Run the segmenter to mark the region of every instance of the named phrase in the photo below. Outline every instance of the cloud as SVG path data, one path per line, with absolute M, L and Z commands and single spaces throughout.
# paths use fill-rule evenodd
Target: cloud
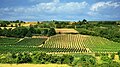
M 111 7 L 114 8 L 120 7 L 120 2 L 116 2 L 109 1 L 105 2 L 98 2 L 92 5 L 91 9 L 90 10 L 94 11 L 98 11 L 99 9 L 103 9 Z
M 27 6 L 20 6 L 8 7 L 10 6 L 3 8 L 5 7 L 1 8 L 0 9 L 0 18 L 2 19 L 15 20 L 19 19 L 20 20 L 31 21 L 35 20 L 33 21 L 44 20 L 54 20 L 52 19 L 59 20 L 79 20 L 84 18 L 87 19 L 102 19 L 100 20 L 105 19 L 117 19 L 115 18 L 119 19 L 120 18 L 119 14 L 120 16 L 120 2 L 106 1 L 105 3 L 104 1 L 95 3 L 89 4 L 90 3 L 85 1 L 75 2 L 61 2 L 61 0 L 28 0 L 35 3 L 31 4 L 33 5 Z
M 105 2 L 101 2 L 93 3 L 95 4 L 91 5 L 90 10 L 91 11 L 87 12 L 88 15 L 96 19 L 100 19 L 103 20 L 101 19 L 108 20 L 116 20 L 114 19 L 119 20 L 120 16 L 120 11 L 119 13 L 120 9 L 120 2 L 107 1 Z
M 18 7 L 4 8 L 0 8 L 0 12 L 3 14 L 7 14 L 15 19 L 16 16 L 16 19 L 21 19 L 25 18 L 28 19 L 26 18 L 30 19 L 30 17 L 35 18 L 33 19 L 38 19 L 39 16 L 39 19 L 46 19 L 51 17 L 51 19 L 55 19 L 53 18 L 57 19 L 58 17 L 58 19 L 62 17 L 59 15 L 63 15 L 61 16 L 63 17 L 67 16 L 66 17 L 70 15 L 72 16 L 83 14 L 86 9 L 88 5 L 88 3 L 84 1 L 82 2 L 75 2 L 61 3 L 60 0 L 53 0 L 52 2 L 44 3 L 40 3 L 27 7 Z M 68 19 L 72 19 L 73 17 L 70 18 L 69 16 Z M 19 17 L 20 16 L 22 17 Z M 29 17 L 26 17 L 27 16 Z M 45 18 L 46 17 L 48 18 Z

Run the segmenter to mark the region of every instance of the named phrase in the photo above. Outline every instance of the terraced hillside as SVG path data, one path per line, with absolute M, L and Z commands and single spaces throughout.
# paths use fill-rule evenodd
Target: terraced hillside
M 69 34 L 59 34 L 61 35 L 56 35 L 49 38 L 46 42 L 41 48 L 43 48 L 49 51 L 54 52 L 54 51 L 57 52 L 118 52 L 116 51 L 120 50 L 120 43 L 113 42 L 108 40 L 104 38 L 99 37 L 91 36 L 76 34 L 77 35 Z

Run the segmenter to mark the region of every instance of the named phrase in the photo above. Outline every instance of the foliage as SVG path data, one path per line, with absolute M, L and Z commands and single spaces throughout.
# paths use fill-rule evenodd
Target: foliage
M 54 28 L 50 28 L 50 30 L 48 32 L 48 36 L 52 36 L 56 34 L 56 33 Z
M 107 56 L 103 56 L 102 55 L 101 60 L 107 63 L 111 63 L 112 61 L 112 59 Z
M 0 63 L 18 63 L 16 64 L 23 63 L 35 63 L 39 64 L 37 63 L 42 64 L 52 63 L 65 64 L 71 64 L 73 62 L 74 58 L 74 57 L 70 55 L 56 56 L 49 54 L 44 53 L 34 52 L 30 53 L 24 52 L 21 53 L 21 52 L 17 53 L 9 53 L 0 55 Z
M 90 55 L 83 55 L 79 57 L 81 58 L 74 63 L 73 62 L 73 66 L 84 67 L 92 67 L 96 65 L 96 58 Z
M 25 37 L 28 32 L 28 29 L 25 27 L 18 27 L 12 30 L 13 34 L 12 36 L 17 37 Z
M 112 53 L 111 55 L 111 59 L 114 60 L 115 54 L 116 53 Z

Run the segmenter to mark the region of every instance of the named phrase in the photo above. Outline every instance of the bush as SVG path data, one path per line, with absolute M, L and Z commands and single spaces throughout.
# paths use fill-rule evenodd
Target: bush
M 113 59 L 114 61 L 115 53 L 112 53 L 111 55 L 111 59 Z
M 107 56 L 102 56 L 101 59 L 102 60 L 105 62 L 110 63 L 112 62 L 112 59 Z

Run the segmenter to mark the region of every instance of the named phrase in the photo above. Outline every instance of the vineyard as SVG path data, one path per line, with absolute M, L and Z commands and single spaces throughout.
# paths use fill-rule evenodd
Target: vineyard
M 17 43 L 17 45 L 21 45 L 32 46 L 37 46 L 43 44 L 41 43 L 45 43 L 43 42 L 47 39 L 45 38 L 25 38 L 25 39 L 20 41 L 20 42 Z
M 91 36 L 76 34 L 77 35 L 69 34 L 64 34 L 60 35 L 56 35 L 49 38 L 50 39 L 46 41 L 46 42 L 41 48 L 47 49 L 51 49 L 47 51 L 55 52 L 53 51 L 58 52 L 118 52 L 116 51 L 120 50 L 120 43 L 110 41 L 104 38 L 99 37 Z
M 46 38 L 0 38 L 0 50 L 1 54 L 3 51 L 4 53 L 7 52 L 29 52 L 36 51 L 40 51 L 40 49 L 36 46 L 43 44 L 45 42 Z
M 18 42 L 20 38 L 0 38 L 0 45 L 8 45 L 6 44 L 10 45 L 14 44 Z
M 0 38 L 0 52 L 5 52 L 3 53 L 8 52 L 32 52 L 36 51 L 43 52 L 75 52 L 84 53 L 99 52 L 116 52 L 120 50 L 120 43 L 115 42 L 111 41 L 110 41 L 107 39 L 101 37 L 91 36 L 86 35 L 74 34 L 57 34 L 59 35 L 52 36 L 47 39 L 48 38 Z

